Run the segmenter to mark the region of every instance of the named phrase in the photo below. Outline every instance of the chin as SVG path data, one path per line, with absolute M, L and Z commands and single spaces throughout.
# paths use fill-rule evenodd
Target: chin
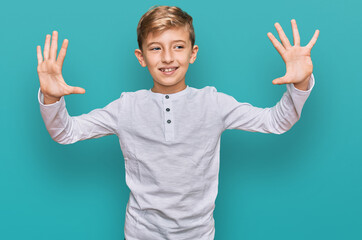
M 162 81 L 154 81 L 158 84 L 164 86 L 173 86 L 181 83 L 182 81 L 183 80 L 177 81 L 169 81 L 166 80 Z

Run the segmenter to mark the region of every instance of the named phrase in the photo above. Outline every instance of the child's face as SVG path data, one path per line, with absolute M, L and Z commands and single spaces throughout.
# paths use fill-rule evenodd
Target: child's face
M 153 91 L 163 93 L 172 93 L 180 91 L 186 87 L 185 82 L 185 76 L 188 69 L 189 63 L 193 63 L 195 61 L 198 49 L 197 44 L 192 48 L 190 39 L 189 38 L 189 33 L 184 27 L 180 27 L 176 28 L 172 28 L 159 33 L 150 33 L 142 44 L 143 51 L 136 49 L 135 54 L 142 66 L 147 67 L 154 80 L 154 86 Z

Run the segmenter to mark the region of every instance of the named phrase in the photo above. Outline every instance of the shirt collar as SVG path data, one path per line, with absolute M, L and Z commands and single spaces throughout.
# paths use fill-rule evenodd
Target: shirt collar
M 189 91 L 190 87 L 187 85 L 186 84 L 186 88 L 178 92 L 170 94 L 157 93 L 152 91 L 150 88 L 148 91 L 149 95 L 152 97 L 160 99 L 166 98 L 166 94 L 168 96 L 170 100 L 176 99 L 184 95 Z

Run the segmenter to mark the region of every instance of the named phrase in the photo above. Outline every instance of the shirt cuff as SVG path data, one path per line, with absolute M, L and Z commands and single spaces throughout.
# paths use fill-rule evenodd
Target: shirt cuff
M 43 93 L 42 93 L 40 88 L 39 87 L 38 94 L 38 100 L 39 104 L 43 107 L 50 107 L 55 105 L 59 105 L 60 103 L 64 101 L 64 96 L 61 97 L 60 100 L 54 103 L 50 104 L 44 104 L 44 97 Z
M 313 73 L 310 76 L 310 78 L 307 90 L 301 90 L 295 87 L 293 83 L 287 84 L 287 88 L 292 92 L 299 95 L 309 95 L 313 88 L 314 88 L 315 82 L 314 76 Z

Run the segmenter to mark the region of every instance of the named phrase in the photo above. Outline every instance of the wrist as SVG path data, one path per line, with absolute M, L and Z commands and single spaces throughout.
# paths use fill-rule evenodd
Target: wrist
M 302 81 L 297 83 L 293 83 L 295 88 L 299 89 L 300 90 L 304 91 L 308 90 L 309 83 L 310 79 L 310 74 L 306 79 Z
M 47 95 L 43 93 L 44 98 L 44 102 L 45 106 L 47 104 L 52 104 L 60 100 L 60 97 L 52 97 Z

